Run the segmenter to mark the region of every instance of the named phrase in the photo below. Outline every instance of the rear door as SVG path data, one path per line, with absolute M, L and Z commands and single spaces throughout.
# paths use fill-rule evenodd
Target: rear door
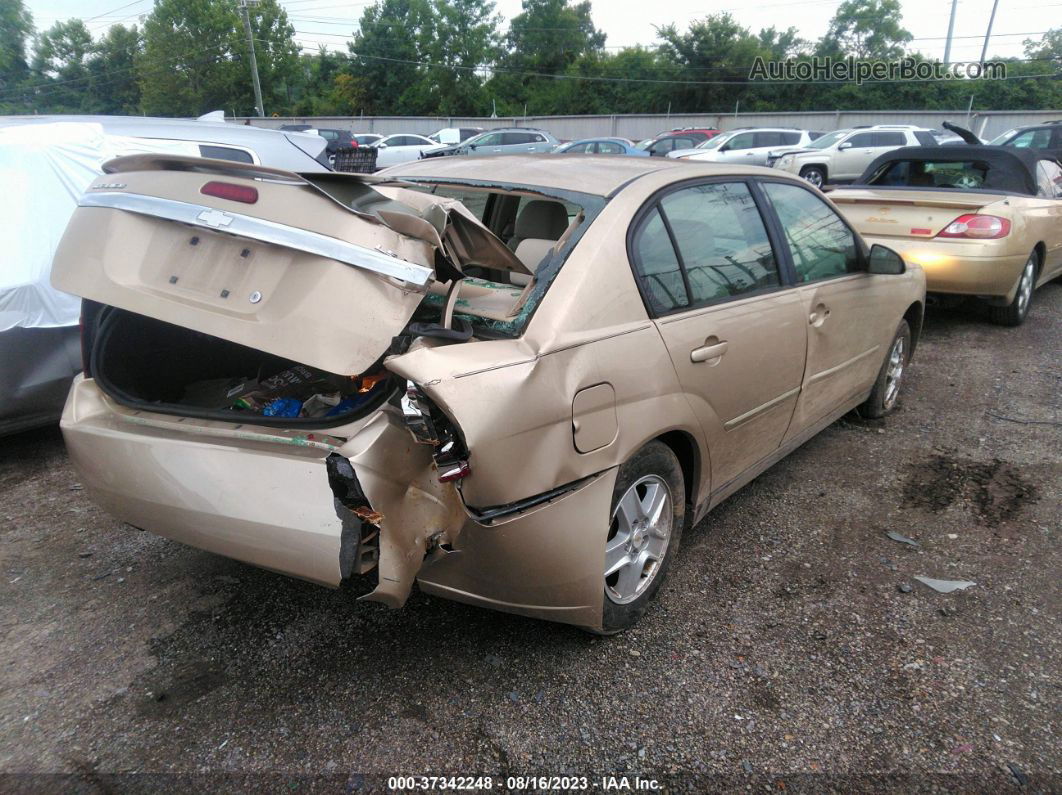
M 801 393 L 787 438 L 794 437 L 855 398 L 868 392 L 881 364 L 896 321 L 888 277 L 874 276 L 865 272 L 860 245 L 854 232 L 831 206 L 813 190 L 794 183 L 764 180 L 761 184 L 782 229 L 793 268 L 807 333 L 807 355 Z
M 639 287 L 667 347 L 680 382 L 703 429 L 710 454 L 713 490 L 719 491 L 777 449 L 790 422 L 803 376 L 806 338 L 803 306 L 796 292 L 783 286 L 779 264 L 757 203 L 745 181 L 708 181 L 669 191 L 640 214 L 632 241 L 632 256 Z

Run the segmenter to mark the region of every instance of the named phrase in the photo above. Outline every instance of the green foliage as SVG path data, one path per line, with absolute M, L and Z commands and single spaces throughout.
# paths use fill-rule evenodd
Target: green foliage
M 0 91 L 16 86 L 28 76 L 28 68 L 26 47 L 28 39 L 34 30 L 31 16 L 24 6 L 22 0 L 0 0 Z
M 1029 75 L 1030 79 L 843 84 L 749 82 L 754 60 L 806 59 L 828 55 L 890 60 L 903 56 L 924 59 L 907 49 L 912 37 L 901 25 L 899 0 L 846 0 L 839 6 L 821 42 L 801 40 L 796 29 L 751 31 L 726 13 L 709 15 L 681 30 L 673 26 L 659 27 L 653 47 L 605 48 L 605 36 L 593 23 L 590 2 L 573 0 L 526 0 L 503 32 L 493 0 L 378 0 L 365 8 L 345 51 L 301 52 L 279 0 L 262 0 L 249 12 L 266 112 L 282 115 L 488 115 L 494 107 L 500 116 L 696 112 L 915 108 L 959 109 L 973 99 L 974 110 L 1060 107 L 1062 97 L 1062 27 L 1025 42 L 1025 59 L 1005 59 L 1010 77 Z M 141 28 L 113 26 L 95 40 L 80 19 L 59 22 L 33 39 L 33 23 L 21 0 L 0 0 L 0 113 L 45 112 L 176 115 L 191 116 L 217 109 L 243 116 L 255 113 L 247 41 L 235 0 L 157 0 Z
M 846 0 L 838 8 L 820 45 L 821 53 L 829 55 L 852 55 L 861 59 L 895 59 L 902 56 L 913 36 L 900 25 L 901 11 L 899 0 Z

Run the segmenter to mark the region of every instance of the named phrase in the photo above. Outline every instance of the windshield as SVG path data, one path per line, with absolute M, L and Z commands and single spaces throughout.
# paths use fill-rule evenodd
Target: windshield
M 1003 133 L 990 141 L 987 145 L 1004 145 L 1006 141 L 1010 139 L 1017 131 L 1017 128 L 1012 128 Z
M 822 149 L 830 147 L 848 134 L 849 130 L 840 130 L 824 135 L 808 145 L 808 148 L 817 149 Z
M 696 148 L 709 150 L 719 147 L 720 145 L 733 137 L 735 133 L 722 133 L 711 138 L 699 144 Z

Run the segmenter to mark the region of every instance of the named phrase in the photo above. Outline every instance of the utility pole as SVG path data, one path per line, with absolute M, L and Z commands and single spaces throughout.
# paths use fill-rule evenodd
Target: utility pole
M 998 6 L 999 0 L 994 1 L 987 28 L 980 58 L 982 69 L 987 55 L 987 51 L 996 13 Z M 974 97 L 973 91 L 970 96 L 967 112 L 967 126 L 969 126 L 972 112 L 972 108 Z
M 944 63 L 946 67 L 950 62 L 950 54 L 952 45 L 953 33 L 957 9 L 958 0 L 952 0 L 950 16 L 947 36 L 944 57 Z
M 250 5 L 256 4 L 259 0 L 239 0 L 239 9 L 241 14 L 249 48 L 250 62 L 257 113 L 260 118 L 265 116 L 256 58 L 252 29 L 250 23 L 248 10 Z

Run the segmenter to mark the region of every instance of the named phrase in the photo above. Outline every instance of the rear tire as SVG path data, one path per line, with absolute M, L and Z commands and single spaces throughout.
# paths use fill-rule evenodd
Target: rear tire
M 600 634 L 614 634 L 627 629 L 638 621 L 661 586 L 678 548 L 685 522 L 685 489 L 682 469 L 673 451 L 662 442 L 652 440 L 619 468 L 613 495 L 608 536 L 606 542 L 602 627 Z
M 1027 317 L 1032 301 L 1039 261 L 1038 256 L 1035 251 L 1030 256 L 1023 269 L 1014 298 L 1010 304 L 1001 307 L 989 306 L 989 317 L 992 322 L 998 325 L 1014 327 L 1022 324 Z
M 902 320 L 896 332 L 869 398 L 858 409 L 860 416 L 869 419 L 878 419 L 892 412 L 897 407 L 904 376 L 910 359 L 911 343 L 911 333 L 907 320 Z
M 806 166 L 800 170 L 800 176 L 814 186 L 820 189 L 826 182 L 826 172 L 821 166 Z

